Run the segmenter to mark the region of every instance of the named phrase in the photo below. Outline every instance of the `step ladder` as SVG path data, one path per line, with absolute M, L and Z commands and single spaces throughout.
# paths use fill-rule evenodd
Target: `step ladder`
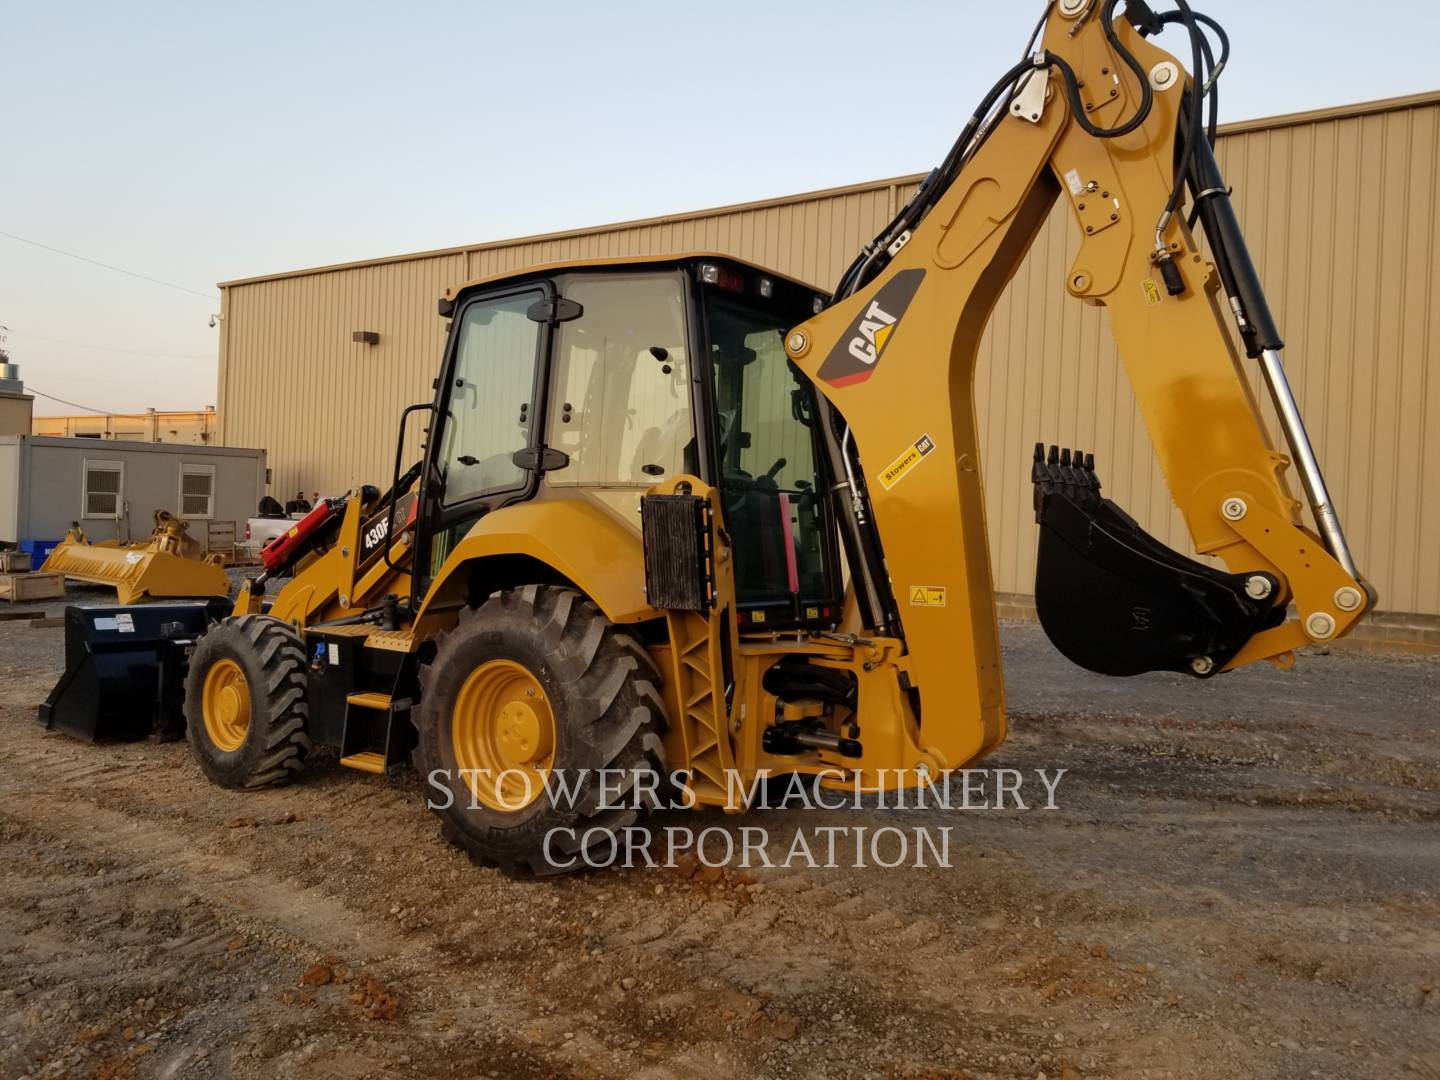
M 358 691 L 346 695 L 345 723 L 340 762 L 342 766 L 377 775 L 385 775 L 406 762 L 411 748 L 410 740 L 396 737 L 399 721 L 406 720 L 415 702 L 408 698 L 394 699 L 391 694 L 379 691 Z M 372 730 L 375 714 L 384 714 L 384 752 L 373 749 Z

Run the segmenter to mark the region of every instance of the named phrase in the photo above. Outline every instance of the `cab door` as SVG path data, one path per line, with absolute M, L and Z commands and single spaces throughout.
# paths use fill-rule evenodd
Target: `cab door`
M 537 282 L 468 297 L 456 311 L 446 359 L 437 387 L 432 431 L 427 441 L 422 533 L 417 554 L 416 597 L 423 596 L 450 551 L 480 517 L 500 507 L 534 497 L 540 474 L 524 452 L 536 447 L 544 426 L 545 396 L 554 290 L 550 282 Z

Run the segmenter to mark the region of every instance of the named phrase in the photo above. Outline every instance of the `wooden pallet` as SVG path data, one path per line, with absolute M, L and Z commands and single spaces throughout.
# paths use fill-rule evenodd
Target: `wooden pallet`
M 65 599 L 65 588 L 63 574 L 37 573 L 0 574 L 0 599 L 8 600 L 12 603 L 40 601 L 51 599 Z
M 206 523 L 207 532 L 206 543 L 206 552 L 211 555 L 218 554 L 226 556 L 227 560 L 234 555 L 236 548 L 237 524 L 232 521 L 210 521 Z

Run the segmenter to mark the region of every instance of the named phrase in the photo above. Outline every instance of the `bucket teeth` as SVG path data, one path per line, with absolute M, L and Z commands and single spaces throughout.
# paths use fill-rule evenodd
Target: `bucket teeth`
M 1062 495 L 1083 508 L 1094 508 L 1100 504 L 1101 483 L 1096 473 L 1094 455 L 1078 449 L 1063 448 L 1036 443 L 1031 481 L 1035 486 L 1034 500 L 1037 516 L 1041 509 L 1043 497 L 1054 494 Z

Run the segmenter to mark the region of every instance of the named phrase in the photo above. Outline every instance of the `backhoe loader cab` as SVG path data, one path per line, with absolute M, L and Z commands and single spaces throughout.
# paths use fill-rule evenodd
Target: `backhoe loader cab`
M 797 282 L 728 258 L 706 255 L 646 262 L 619 261 L 567 267 L 462 287 L 441 303 L 453 322 L 434 407 L 419 555 L 426 572 L 416 577 L 414 601 L 421 604 L 455 546 L 484 515 L 528 501 L 587 501 L 638 535 L 642 527 L 640 496 L 656 485 L 685 475 L 719 489 L 723 516 L 733 542 L 738 621 L 769 628 L 824 627 L 837 622 L 843 593 L 814 389 L 785 353 L 785 333 L 823 307 L 824 297 Z

